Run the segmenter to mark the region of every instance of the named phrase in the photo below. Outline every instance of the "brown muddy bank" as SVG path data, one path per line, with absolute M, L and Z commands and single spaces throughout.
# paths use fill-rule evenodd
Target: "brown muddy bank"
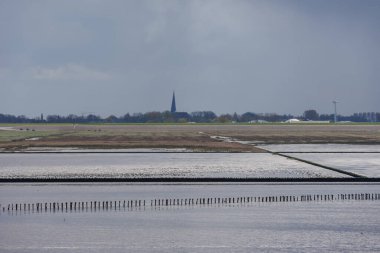
M 224 125 L 210 124 L 206 125 L 196 124 L 189 125 L 139 124 L 126 125 L 120 124 L 78 125 L 74 126 L 69 124 L 34 124 L 30 125 L 12 125 L 16 132 L 8 138 L 1 138 L 0 147 L 4 150 L 20 150 L 31 147 L 67 147 L 107 149 L 112 148 L 185 148 L 190 150 L 199 151 L 244 152 L 266 152 L 254 146 L 233 142 L 226 142 L 221 139 L 209 138 L 213 136 L 223 136 L 244 141 L 248 141 L 252 144 L 294 144 L 317 143 L 362 144 L 380 144 L 380 125 L 297 125 L 282 124 L 264 125 Z M 11 131 L 0 131 L 0 135 L 9 133 Z M 29 129 L 26 136 L 25 129 Z

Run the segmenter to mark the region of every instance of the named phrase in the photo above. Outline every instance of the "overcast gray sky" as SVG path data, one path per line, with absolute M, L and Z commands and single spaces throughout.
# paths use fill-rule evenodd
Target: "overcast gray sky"
M 380 111 L 380 0 L 343 0 L 253 1 L 233 0 L 185 1 L 67 0 L 0 0 L 0 113 L 21 114 L 33 116 L 40 114 L 78 114 L 91 112 L 104 116 L 112 114 L 123 115 L 128 112 L 164 111 L 170 109 L 172 90 L 176 91 L 177 111 L 211 110 L 217 113 L 270 112 L 300 114 L 307 109 L 315 109 L 321 113 L 333 113 L 332 99 L 339 100 L 338 112 L 342 114 L 365 111 Z

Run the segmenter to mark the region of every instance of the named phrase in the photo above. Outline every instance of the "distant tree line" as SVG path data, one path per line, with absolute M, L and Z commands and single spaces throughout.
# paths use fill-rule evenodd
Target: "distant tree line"
M 355 113 L 349 116 L 337 115 L 337 120 L 340 121 L 362 122 L 380 122 L 380 113 L 372 112 L 364 112 L 360 113 Z M 319 115 L 316 110 L 310 109 L 312 110 L 306 110 L 301 118 L 302 120 L 323 121 L 334 121 L 334 114 L 323 114 Z
M 282 122 L 294 118 L 310 121 L 334 121 L 334 114 L 323 114 L 319 115 L 316 110 L 311 110 L 306 110 L 302 116 L 294 116 L 289 114 L 281 115 L 274 113 L 259 113 L 247 112 L 240 115 L 236 113 L 230 114 L 225 114 L 217 115 L 211 111 L 198 111 L 189 113 L 185 112 L 178 112 L 172 113 L 168 111 L 161 112 L 155 111 L 152 112 L 127 114 L 118 117 L 114 115 L 111 115 L 107 117 L 102 117 L 92 114 L 79 116 L 72 114 L 66 116 L 58 115 L 48 115 L 45 119 L 42 114 L 40 117 L 30 118 L 22 115 L 18 116 L 6 114 L 0 114 L 0 123 L 86 123 L 192 123 L 242 123 L 247 122 L 251 123 Z M 338 115 L 338 120 L 341 121 L 364 122 L 380 122 L 380 113 L 367 112 L 365 113 L 357 113 L 347 116 Z

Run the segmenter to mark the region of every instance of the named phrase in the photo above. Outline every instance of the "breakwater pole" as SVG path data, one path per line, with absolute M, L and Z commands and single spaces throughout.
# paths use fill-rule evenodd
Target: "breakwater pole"
M 260 203 L 273 203 L 296 202 L 320 202 L 343 201 L 373 201 L 380 200 L 380 193 L 340 193 L 338 194 L 318 194 L 296 195 L 262 196 L 229 197 L 185 198 L 169 198 L 144 200 L 123 200 L 101 201 L 71 202 L 49 202 L 27 203 L 13 203 L 4 205 L 0 204 L 0 213 L 13 213 L 23 212 L 25 213 L 60 212 L 102 211 L 123 210 L 137 210 L 148 206 L 154 208 L 160 207 L 183 206 L 205 206 L 216 205 L 220 206 L 227 205 L 232 205 Z

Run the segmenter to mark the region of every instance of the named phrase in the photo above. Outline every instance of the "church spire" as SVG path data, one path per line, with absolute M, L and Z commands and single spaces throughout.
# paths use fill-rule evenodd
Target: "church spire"
M 173 94 L 171 108 L 171 113 L 175 113 L 176 112 L 176 108 L 175 95 L 174 91 L 173 90 Z

